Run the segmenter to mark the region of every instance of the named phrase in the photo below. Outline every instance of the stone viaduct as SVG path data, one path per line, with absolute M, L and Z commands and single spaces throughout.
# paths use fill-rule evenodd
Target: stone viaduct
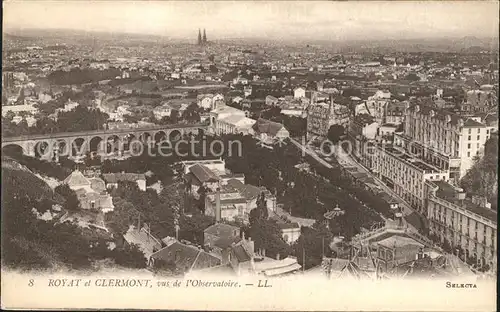
M 23 154 L 48 160 L 58 159 L 59 156 L 67 156 L 71 158 L 84 155 L 89 152 L 94 152 L 98 154 L 113 153 L 121 154 L 125 151 L 129 151 L 136 146 L 145 144 L 152 145 L 167 141 L 172 142 L 186 135 L 205 134 L 209 126 L 205 124 L 177 124 L 175 125 L 158 126 L 145 128 L 137 128 L 97 130 L 80 132 L 71 132 L 13 137 L 2 137 L 1 145 L 2 149 L 13 145 L 22 150 Z

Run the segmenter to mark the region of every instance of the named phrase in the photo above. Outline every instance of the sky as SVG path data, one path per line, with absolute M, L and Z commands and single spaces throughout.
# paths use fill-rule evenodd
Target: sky
M 176 38 L 195 38 L 199 28 L 206 28 L 208 39 L 243 38 L 345 40 L 460 37 L 468 36 L 485 37 L 498 36 L 499 14 L 499 5 L 497 1 L 456 1 L 422 2 L 358 1 L 354 2 L 312 1 L 166 1 L 159 2 L 149 1 L 70 1 L 7 0 L 3 2 L 4 22 L 4 29 L 34 28 L 47 29 L 71 29 L 97 31 L 153 34 Z

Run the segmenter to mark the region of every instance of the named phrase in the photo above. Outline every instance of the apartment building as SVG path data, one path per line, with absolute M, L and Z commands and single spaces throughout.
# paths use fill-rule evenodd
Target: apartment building
M 345 106 L 330 102 L 330 104 L 324 103 L 311 104 L 308 108 L 307 121 L 307 134 L 308 138 L 315 138 L 323 139 L 327 137 L 329 128 L 333 125 L 340 125 L 346 127 L 349 123 L 350 113 L 349 109 Z
M 441 170 L 449 170 L 451 179 L 456 182 L 472 167 L 474 157 L 482 150 L 489 134 L 485 125 L 471 118 L 464 118 L 447 111 L 435 109 L 427 106 L 413 105 L 408 108 L 405 115 L 405 120 L 404 133 L 396 133 L 394 139 L 394 144 L 402 147 L 410 153 L 429 164 L 435 166 Z
M 497 265 L 497 212 L 491 209 L 491 205 L 482 197 L 474 196 L 468 199 L 462 189 L 459 189 L 443 181 L 426 182 L 427 198 L 427 216 L 431 234 L 437 236 L 443 244 L 446 240 L 451 247 L 458 250 L 459 255 L 465 259 L 470 258 L 476 259 L 478 265 L 482 266 L 486 265 L 496 272 Z
M 424 183 L 428 180 L 440 180 L 449 181 L 449 171 L 440 169 L 434 166 L 416 158 L 412 155 L 406 152 L 403 148 L 391 145 L 381 144 L 375 144 L 366 155 L 366 158 L 372 166 L 371 170 L 376 174 L 401 197 L 421 213 L 425 212 L 424 206 L 425 194 Z

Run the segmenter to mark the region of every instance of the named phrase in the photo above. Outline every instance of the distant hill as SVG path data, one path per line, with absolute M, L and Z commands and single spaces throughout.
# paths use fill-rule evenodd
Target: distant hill
M 4 40 L 28 40 L 61 39 L 73 41 L 78 40 L 132 40 L 155 41 L 169 39 L 163 36 L 146 34 L 125 33 L 90 31 L 80 30 L 62 29 L 12 29 L 5 33 L 4 34 Z M 8 37 L 5 37 L 6 33 Z
M 5 33 L 4 31 L 3 36 L 3 40 L 15 40 L 28 41 L 36 39 L 35 37 L 24 36 L 14 35 L 9 33 Z

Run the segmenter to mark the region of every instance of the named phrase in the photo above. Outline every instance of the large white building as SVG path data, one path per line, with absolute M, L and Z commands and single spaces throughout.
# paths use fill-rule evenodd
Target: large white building
M 426 181 L 444 181 L 456 185 L 472 166 L 474 157 L 481 152 L 490 134 L 486 126 L 477 121 L 470 118 L 463 118 L 450 112 L 439 110 L 424 106 L 414 105 L 406 109 L 404 132 L 400 133 L 394 133 L 394 141 L 392 145 L 378 144 L 366 151 L 364 157 L 370 161 L 364 161 L 372 166 L 369 168 L 394 189 L 396 193 L 404 199 L 420 212 L 425 213 L 425 198 L 424 185 Z
M 471 118 L 463 118 L 457 115 L 447 111 L 434 109 L 426 106 L 412 105 L 406 112 L 405 119 L 404 134 L 395 134 L 395 144 L 404 147 L 411 153 L 443 170 L 450 170 L 450 178 L 456 181 L 465 175 L 466 171 L 472 167 L 473 159 L 482 149 L 486 141 L 491 135 L 490 130 L 483 124 Z
M 242 134 L 246 135 L 249 134 L 253 134 L 252 126 L 255 124 L 255 120 L 247 117 L 245 112 L 241 110 L 228 106 L 223 103 L 219 102 L 215 108 L 210 112 L 210 123 L 211 131 L 216 134 Z

